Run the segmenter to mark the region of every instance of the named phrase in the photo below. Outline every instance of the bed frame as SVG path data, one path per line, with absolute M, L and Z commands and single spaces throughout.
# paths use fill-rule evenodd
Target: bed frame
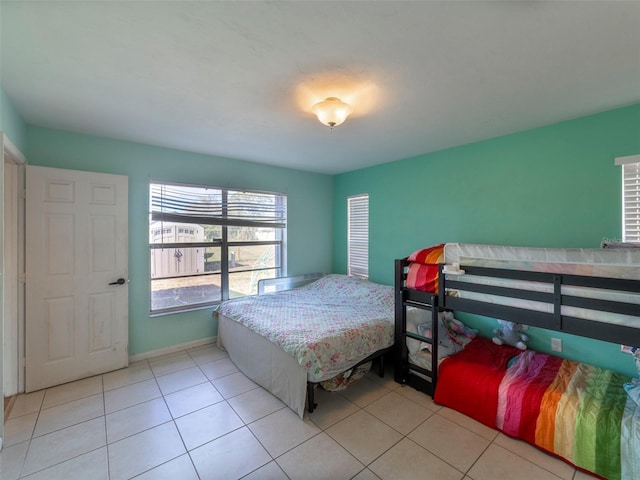
M 377 361 L 378 365 L 378 375 L 383 378 L 385 369 L 384 356 L 394 350 L 394 345 L 385 349 L 376 352 L 361 361 L 345 371 L 351 370 L 359 366 L 369 362 Z M 307 409 L 309 413 L 313 413 L 318 404 L 315 401 L 315 387 L 319 385 L 318 383 L 307 381 Z
M 562 294 L 562 286 L 571 286 L 595 288 L 605 291 L 617 291 L 640 293 L 640 280 L 619 279 L 493 268 L 460 265 L 467 275 L 479 275 L 489 277 L 532 281 L 553 285 L 553 293 L 547 293 L 495 286 L 475 284 L 459 281 L 455 275 L 445 274 L 440 265 L 439 296 L 440 307 L 455 311 L 472 313 L 585 337 L 634 346 L 640 345 L 640 305 L 617 301 L 588 298 Z M 553 305 L 553 312 L 549 313 L 461 298 L 445 294 L 448 289 L 497 295 L 514 299 L 531 300 Z M 567 316 L 561 313 L 562 306 L 578 307 L 593 310 L 617 313 L 636 317 L 637 322 L 632 326 L 607 323 Z

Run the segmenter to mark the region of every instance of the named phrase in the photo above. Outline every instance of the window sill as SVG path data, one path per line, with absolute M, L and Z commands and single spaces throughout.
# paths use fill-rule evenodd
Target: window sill
M 211 304 L 191 307 L 183 308 L 185 309 L 163 311 L 157 312 L 150 312 L 149 315 L 150 318 L 162 317 L 164 316 L 180 314 L 209 309 L 212 309 L 221 302 L 217 302 Z

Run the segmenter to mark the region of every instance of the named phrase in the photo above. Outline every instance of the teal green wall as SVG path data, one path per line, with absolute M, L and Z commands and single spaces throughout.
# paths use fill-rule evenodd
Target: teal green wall
M 0 83 L 0 131 L 6 135 L 22 154 L 26 146 L 26 126 L 23 120 L 17 112 L 13 104 L 5 92 L 1 82 Z M 2 30 L 2 3 L 0 0 L 0 33 Z M 2 46 L 3 36 L 0 34 L 0 53 L 2 50 Z M 0 61 L 0 81 L 2 77 L 1 72 L 2 66 Z
M 393 261 L 423 247 L 443 242 L 480 243 L 542 247 L 598 247 L 602 238 L 621 238 L 621 171 L 614 163 L 615 157 L 640 153 L 640 104 L 582 118 L 339 175 L 334 178 L 334 246 L 333 271 L 339 273 L 346 272 L 346 198 L 352 194 L 368 193 L 370 197 L 370 279 L 390 285 L 393 281 Z M 619 353 L 619 346 L 532 328 L 530 345 L 535 349 L 549 351 L 550 336 L 563 338 L 564 355 L 633 374 L 635 370 L 630 356 Z M 497 326 L 494 320 L 474 318 L 470 321 L 487 336 Z
M 26 143 L 26 125 L 15 109 L 12 103 L 1 87 L 0 90 L 0 131 L 2 131 L 16 147 L 21 153 L 25 153 Z
M 130 333 L 130 354 L 137 354 L 210 336 L 217 335 L 217 325 L 211 317 L 211 309 L 154 317 L 149 317 L 148 189 L 149 180 L 156 180 L 282 192 L 288 195 L 288 274 L 293 275 L 319 271 L 330 272 L 332 253 L 332 180 L 331 176 L 269 166 L 96 137 L 28 126 L 27 132 L 27 148 L 25 154 L 30 165 L 35 165 L 127 175 L 129 179 L 129 257 L 130 293 L 129 297 Z

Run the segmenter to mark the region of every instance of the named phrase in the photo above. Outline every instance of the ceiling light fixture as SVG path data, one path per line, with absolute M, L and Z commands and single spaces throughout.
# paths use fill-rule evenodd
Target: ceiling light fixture
M 312 106 L 312 110 L 316 115 L 321 123 L 332 128 L 343 123 L 352 111 L 352 107 L 348 104 L 335 97 L 329 97 L 324 100 L 317 103 Z

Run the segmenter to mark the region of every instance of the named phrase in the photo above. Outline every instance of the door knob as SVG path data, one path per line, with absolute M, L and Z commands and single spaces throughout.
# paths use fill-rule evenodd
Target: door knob
M 126 283 L 126 280 L 123 278 L 118 278 L 118 280 L 114 282 L 109 283 L 108 285 L 122 285 Z

